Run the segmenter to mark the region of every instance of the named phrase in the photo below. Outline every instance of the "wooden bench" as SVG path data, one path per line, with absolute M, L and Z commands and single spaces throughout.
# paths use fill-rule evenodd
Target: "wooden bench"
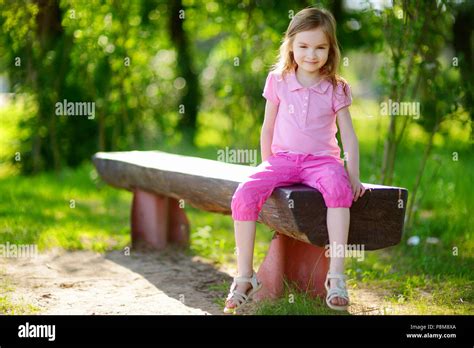
M 200 158 L 179 155 L 156 151 L 132 151 L 128 152 L 98 152 L 93 157 L 93 162 L 101 178 L 110 185 L 133 192 L 131 220 L 132 246 L 145 245 L 161 250 L 171 243 L 185 247 L 189 244 L 189 224 L 184 208 L 187 204 L 206 211 L 231 215 L 231 198 L 239 183 L 256 170 L 255 167 L 232 164 Z M 276 231 L 270 245 L 268 253 L 257 273 L 264 286 L 255 299 L 280 297 L 283 291 L 283 279 L 294 282 L 298 288 L 314 296 L 325 295 L 324 282 L 329 263 L 325 247 L 329 242 L 326 221 L 326 208 L 322 195 L 316 190 L 303 184 L 277 188 L 263 206 L 258 221 Z M 348 244 L 363 246 L 366 251 L 386 248 L 397 244 L 401 241 L 408 191 L 403 188 L 364 184 L 368 189 L 363 197 L 354 202 L 350 210 L 351 217 Z

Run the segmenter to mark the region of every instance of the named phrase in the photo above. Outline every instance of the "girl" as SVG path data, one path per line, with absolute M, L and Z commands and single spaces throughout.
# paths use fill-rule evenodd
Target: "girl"
M 233 313 L 250 299 L 262 286 L 253 270 L 253 257 L 256 221 L 263 204 L 275 188 L 301 182 L 320 191 L 327 207 L 327 225 L 331 249 L 347 243 L 349 224 L 349 207 L 366 191 L 359 179 L 359 156 L 358 141 L 354 132 L 348 107 L 352 101 L 350 87 L 336 72 L 340 59 L 340 53 L 335 33 L 336 23 L 331 13 L 323 9 L 306 8 L 295 15 L 290 23 L 281 46 L 277 63 L 267 77 L 263 95 L 266 99 L 265 115 L 261 135 L 261 146 L 262 162 L 256 172 L 238 186 L 232 198 L 232 217 L 234 221 L 238 269 L 225 304 L 224 313 Z M 332 309 L 345 310 L 349 303 L 344 274 L 344 258 L 332 256 L 325 284 L 327 292 L 326 303 Z M 337 131 L 336 118 L 347 162 L 347 172 L 340 156 L 340 149 L 335 135 Z

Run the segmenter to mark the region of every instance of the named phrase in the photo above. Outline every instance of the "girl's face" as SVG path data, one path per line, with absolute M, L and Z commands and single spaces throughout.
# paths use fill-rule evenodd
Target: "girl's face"
M 326 64 L 328 57 L 330 44 L 324 32 L 319 28 L 308 31 L 300 32 L 295 35 L 292 46 L 292 50 L 294 55 L 294 58 L 299 68 L 303 69 L 309 73 L 313 73 L 317 71 Z

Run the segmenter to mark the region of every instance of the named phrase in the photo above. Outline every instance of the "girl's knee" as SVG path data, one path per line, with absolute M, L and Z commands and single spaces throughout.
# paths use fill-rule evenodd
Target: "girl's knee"
M 352 190 L 350 186 L 345 184 L 343 181 L 338 184 L 334 183 L 326 186 L 323 192 L 323 196 L 325 203 L 328 208 L 349 208 L 352 206 L 353 198 Z
M 236 190 L 232 198 L 231 205 L 232 214 L 232 218 L 237 221 L 256 221 L 258 218 L 258 202 L 255 198 L 256 194 L 249 189 L 245 183 L 241 183 Z

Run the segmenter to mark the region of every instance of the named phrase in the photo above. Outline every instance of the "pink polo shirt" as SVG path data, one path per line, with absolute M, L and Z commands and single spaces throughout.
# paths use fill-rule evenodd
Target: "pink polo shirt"
M 262 96 L 279 106 L 276 118 L 271 150 L 273 154 L 280 152 L 294 152 L 322 156 L 327 155 L 335 157 L 340 163 L 344 163 L 340 156 L 340 150 L 336 136 L 337 131 L 336 114 L 340 109 L 351 105 L 352 99 L 349 84 L 346 89 L 348 95 L 345 95 L 342 83 L 338 84 L 335 91 L 330 81 L 325 79 L 310 87 L 303 87 L 298 81 L 294 71 L 284 77 L 277 73 L 269 72 Z

